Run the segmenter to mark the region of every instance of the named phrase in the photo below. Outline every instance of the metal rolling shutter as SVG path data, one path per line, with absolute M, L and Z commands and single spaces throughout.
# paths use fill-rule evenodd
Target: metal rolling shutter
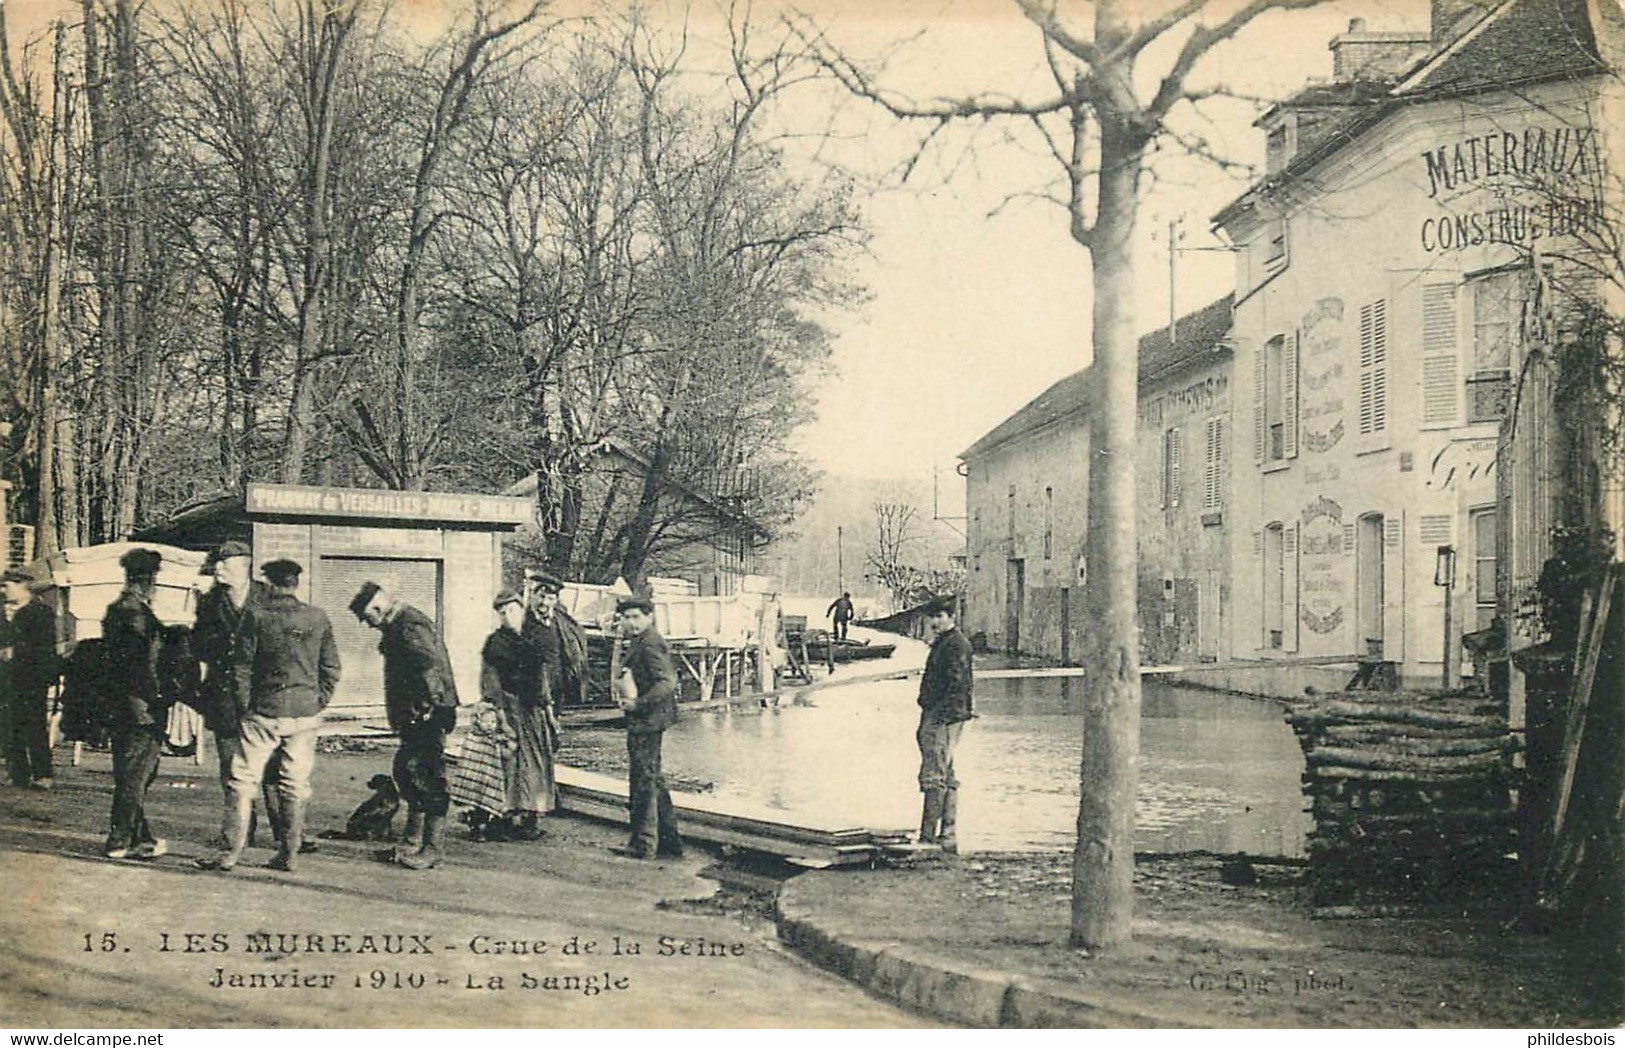
M 323 557 L 313 602 L 329 614 L 342 664 L 341 680 L 332 707 L 383 707 L 382 659 L 378 651 L 379 632 L 357 620 L 348 610 L 349 603 L 365 581 L 374 581 L 389 588 L 400 600 L 423 611 L 440 624 L 442 616 L 440 597 L 440 562 L 427 560 Z

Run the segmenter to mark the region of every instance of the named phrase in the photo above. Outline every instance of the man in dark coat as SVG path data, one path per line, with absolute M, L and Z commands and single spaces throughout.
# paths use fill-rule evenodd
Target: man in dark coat
M 629 800 L 631 836 L 627 846 L 618 853 L 637 859 L 647 858 L 651 853 L 661 858 L 681 858 L 683 850 L 671 798 L 661 771 L 663 732 L 676 721 L 677 678 L 666 641 L 653 627 L 653 603 L 646 598 L 634 597 L 617 602 L 621 631 L 627 643 L 614 689 L 617 704 L 625 711 L 629 765 Z
M 973 717 L 971 645 L 955 625 L 953 597 L 934 601 L 927 609 L 927 622 L 936 633 L 921 678 L 918 701 L 922 713 L 916 737 L 921 756 L 919 782 L 923 797 L 920 843 L 937 843 L 947 852 L 957 851 L 956 825 L 958 781 L 954 775 L 953 756 L 965 722 Z
M 154 550 L 132 549 L 119 559 L 125 575 L 125 587 L 119 598 L 107 608 L 103 621 L 103 664 L 112 733 L 114 788 L 110 827 L 105 853 L 110 858 L 152 859 L 167 853 L 167 843 L 153 835 L 144 812 L 145 795 L 157 775 L 166 732 L 167 709 L 158 677 L 162 626 L 151 606 L 162 556 Z
M 299 600 L 296 593 L 303 568 L 295 561 L 280 558 L 262 566 L 271 591 L 261 602 L 244 610 L 231 655 L 232 690 L 239 722 L 238 748 L 232 760 L 222 831 L 227 846 L 219 856 L 198 860 L 203 869 L 231 870 L 237 863 L 245 846 L 252 806 L 273 757 L 284 826 L 278 852 L 269 865 L 273 868 L 293 873 L 301 848 L 319 727 L 340 677 L 340 661 L 330 622 L 323 611 Z
M 555 711 L 562 706 L 579 706 L 585 704 L 586 666 L 586 640 L 584 632 L 557 599 L 564 585 L 556 576 L 544 571 L 526 572 L 525 604 L 528 610 L 524 633 L 536 646 L 547 680 L 545 690 L 550 708 Z
M 207 667 L 201 693 L 201 713 L 215 740 L 222 793 L 229 793 L 232 761 L 241 752 L 239 715 L 235 693 L 232 665 L 235 638 L 246 611 L 263 604 L 270 594 L 265 583 L 251 579 L 251 548 L 244 542 L 233 540 L 223 543 L 210 558 L 215 584 L 199 600 L 192 640 L 194 653 Z M 264 806 L 278 845 L 283 839 L 281 811 L 275 785 L 278 778 L 280 755 L 275 755 L 267 768 L 263 786 Z M 255 836 L 255 820 L 251 807 L 247 832 L 249 844 Z
M 848 638 L 848 625 L 855 616 L 854 606 L 849 592 L 843 592 L 826 610 L 826 616 L 833 616 L 834 629 L 833 634 L 833 639 L 844 640 Z
M 8 763 L 11 781 L 15 786 L 49 790 L 54 783 L 48 724 L 49 690 L 57 681 L 59 669 L 56 646 L 56 622 L 53 610 L 34 596 L 31 586 L 36 580 L 22 568 L 12 568 L 0 576 L 4 584 L 7 621 L 0 628 L 5 634 L 0 647 L 10 652 L 7 694 L 2 697 L 9 707 Z
M 448 653 L 432 619 L 414 607 L 396 600 L 386 588 L 373 581 L 365 582 L 348 607 L 359 620 L 381 631 L 379 650 L 383 656 L 385 701 L 388 722 L 401 739 L 393 767 L 394 777 L 409 811 L 403 846 L 395 851 L 395 860 L 410 869 L 426 869 L 437 865 L 440 857 L 439 837 L 450 803 L 444 752 L 446 738 L 455 726 L 459 701 Z M 415 851 L 407 847 L 418 836 Z

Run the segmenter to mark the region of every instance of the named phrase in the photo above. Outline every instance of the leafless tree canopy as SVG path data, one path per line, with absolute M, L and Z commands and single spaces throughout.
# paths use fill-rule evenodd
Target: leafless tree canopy
M 808 380 L 829 352 L 812 312 L 850 299 L 839 263 L 863 237 L 844 175 L 789 175 L 771 118 L 778 101 L 818 71 L 802 44 L 732 16 L 723 56 L 693 54 L 687 36 L 620 15 L 567 20 L 542 1 L 469 0 L 434 40 L 413 38 L 387 6 L 334 0 L 84 1 L 81 21 L 12 48 L 0 37 L 0 382 L 3 417 L 16 423 L 2 468 L 18 484 L 20 516 L 39 520 L 41 550 L 120 537 L 198 498 L 239 489 L 249 480 L 490 491 L 536 474 L 547 559 L 566 571 L 637 575 L 663 544 L 742 524 L 769 532 L 787 522 L 813 478 L 788 451 L 787 437 L 808 418 Z

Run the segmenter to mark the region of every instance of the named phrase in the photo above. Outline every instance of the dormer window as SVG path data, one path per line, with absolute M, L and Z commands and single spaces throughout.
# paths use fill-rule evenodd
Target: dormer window
M 1283 115 L 1281 121 L 1266 132 L 1266 174 L 1274 174 L 1285 168 L 1292 156 L 1292 132 L 1290 116 Z

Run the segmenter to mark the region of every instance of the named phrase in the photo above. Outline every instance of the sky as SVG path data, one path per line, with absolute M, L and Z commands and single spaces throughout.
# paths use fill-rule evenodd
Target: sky
M 836 333 L 831 365 L 815 384 L 819 418 L 800 434 L 800 452 L 831 477 L 924 478 L 936 472 L 949 499 L 963 492 L 952 476 L 958 453 L 1057 380 L 1088 364 L 1089 255 L 1068 237 L 1064 212 L 1050 203 L 1010 197 L 1043 188 L 1055 166 L 1020 125 L 976 124 L 944 132 L 905 185 L 893 176 L 921 133 L 832 86 L 807 88 L 773 115 L 803 176 L 816 177 L 821 163 L 838 162 L 873 192 L 860 201 L 873 239 L 849 274 L 869 292 L 859 307 L 818 318 Z M 1035 99 L 1052 89 L 1036 31 L 1008 0 L 804 0 L 796 9 L 809 15 L 848 56 L 867 67 L 882 63 L 876 82 L 916 100 L 993 91 Z M 1137 247 L 1140 293 L 1137 326 L 1143 333 L 1166 324 L 1170 308 L 1166 222 L 1183 222 L 1176 282 L 1179 313 L 1201 307 L 1230 290 L 1232 259 L 1209 229 L 1209 217 L 1244 188 L 1246 180 L 1202 162 L 1165 155 L 1156 159 L 1162 177 L 1145 191 Z M 1303 11 L 1267 13 L 1196 69 L 1197 84 L 1221 83 L 1248 95 L 1275 100 L 1331 72 L 1330 39 L 1361 16 L 1369 29 L 1426 28 L 1427 0 L 1338 0 Z M 1209 139 L 1224 156 L 1258 166 L 1264 152 L 1255 103 L 1235 100 L 1210 109 Z M 717 7 L 705 0 L 686 5 L 660 0 L 653 15 L 674 22 L 687 9 L 695 63 L 716 61 Z M 3 0 L 15 43 L 61 11 L 74 18 L 78 4 L 57 0 Z M 435 0 L 398 0 L 426 30 L 444 22 L 446 5 Z M 788 8 L 783 0 L 757 0 L 754 16 L 766 27 Z

